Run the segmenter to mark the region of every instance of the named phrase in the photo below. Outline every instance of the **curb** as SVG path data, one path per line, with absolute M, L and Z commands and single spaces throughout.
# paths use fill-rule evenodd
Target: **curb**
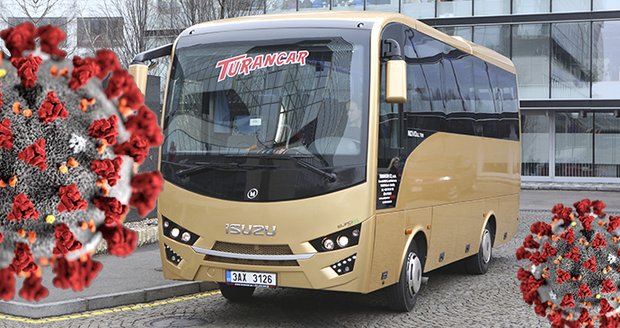
M 128 228 L 137 232 L 138 236 L 137 243 L 136 247 L 139 247 L 159 242 L 158 241 L 158 230 L 157 219 L 149 219 L 138 222 L 133 222 L 125 223 L 124 226 Z M 107 242 L 103 238 L 96 248 L 95 254 L 107 254 Z
M 168 285 L 126 292 L 103 295 L 99 295 L 90 297 L 42 304 L 32 304 L 12 301 L 0 303 L 0 313 L 9 315 L 34 319 L 39 319 L 48 317 L 59 316 L 80 312 L 97 310 L 116 307 L 131 304 L 144 303 L 180 296 L 205 292 L 217 289 L 217 284 L 209 282 L 178 282 Z
M 620 184 L 578 184 L 556 183 L 521 183 L 521 190 L 538 190 L 545 191 L 543 190 L 556 191 L 601 191 L 616 192 L 620 191 Z

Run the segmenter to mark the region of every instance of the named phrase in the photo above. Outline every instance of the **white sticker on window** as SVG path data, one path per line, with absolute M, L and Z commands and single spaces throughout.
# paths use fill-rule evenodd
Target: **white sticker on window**
M 261 118 L 254 118 L 250 119 L 249 125 L 252 126 L 260 126 L 262 125 L 262 121 Z

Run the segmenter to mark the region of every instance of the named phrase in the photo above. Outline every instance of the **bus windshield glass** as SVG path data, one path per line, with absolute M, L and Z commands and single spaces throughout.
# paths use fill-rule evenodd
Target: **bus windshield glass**
M 166 180 L 181 187 L 204 195 L 231 200 L 272 201 L 309 197 L 342 189 L 366 181 L 368 106 L 369 32 L 344 29 L 293 29 L 288 31 L 271 30 L 213 33 L 180 38 L 176 47 L 170 75 L 164 121 L 165 142 L 162 147 L 161 168 Z

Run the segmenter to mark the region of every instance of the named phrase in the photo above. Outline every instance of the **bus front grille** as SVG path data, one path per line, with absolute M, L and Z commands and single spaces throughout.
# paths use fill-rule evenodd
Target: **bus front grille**
M 212 250 L 224 252 L 229 253 L 241 254 L 256 255 L 292 255 L 293 253 L 288 245 L 268 245 L 246 244 L 241 244 L 224 242 L 216 241 L 212 249 Z
M 242 259 L 230 258 L 211 255 L 206 255 L 204 259 L 207 261 L 211 261 L 215 262 L 236 264 L 247 265 L 277 266 L 299 266 L 299 263 L 295 260 L 281 260 L 277 261 L 273 260 L 264 260 Z

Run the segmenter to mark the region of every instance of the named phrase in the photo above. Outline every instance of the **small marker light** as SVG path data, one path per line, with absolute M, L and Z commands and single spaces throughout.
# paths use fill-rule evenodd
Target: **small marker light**
M 356 229 L 352 231 L 352 236 L 357 238 L 357 236 L 358 238 L 360 234 L 360 230 L 358 229 Z

